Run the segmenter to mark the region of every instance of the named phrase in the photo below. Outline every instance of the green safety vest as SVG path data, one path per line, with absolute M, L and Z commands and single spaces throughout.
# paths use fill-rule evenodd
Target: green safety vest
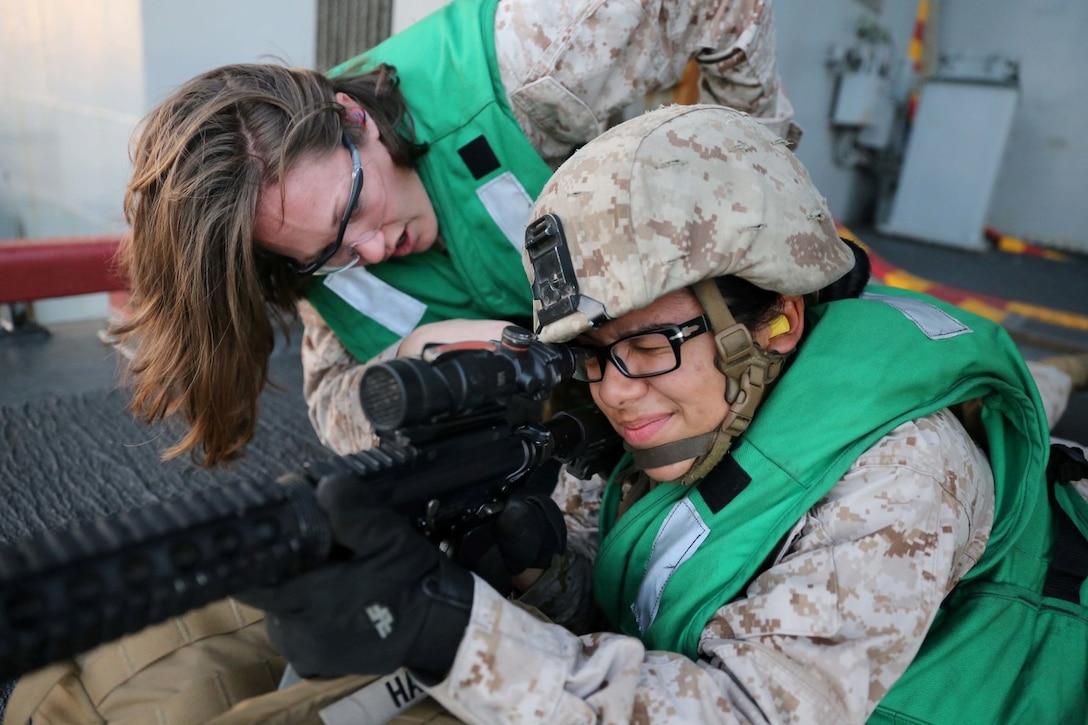
M 367 52 L 331 70 L 330 75 L 363 72 L 383 62 L 395 66 L 415 127 L 417 141 L 430 145 L 417 170 L 437 215 L 438 227 L 448 251 L 432 250 L 314 280 L 306 295 L 354 357 L 364 362 L 396 342 L 420 324 L 451 319 L 505 319 L 532 315 L 532 297 L 521 262 L 521 250 L 532 204 L 552 172 L 521 131 L 505 96 L 494 52 L 494 18 L 497 0 L 457 0 Z
M 674 483 L 660 483 L 616 520 L 620 486 L 615 473 L 606 490 L 601 515 L 602 540 L 595 570 L 595 591 L 602 608 L 619 630 L 642 639 L 649 648 L 681 652 L 696 660 L 701 632 L 717 608 L 740 596 L 803 514 L 830 490 L 858 457 L 896 426 L 966 400 L 981 398 L 996 489 L 994 528 L 983 557 L 947 598 L 915 659 L 872 716 L 874 722 L 1068 722 L 1071 713 L 1083 718 L 1088 710 L 1088 593 L 1083 586 L 1079 603 L 1042 596 L 1056 532 L 1046 477 L 1049 431 L 1034 382 L 1013 343 L 999 325 L 923 295 L 873 285 L 862 299 L 837 301 L 812 310 L 816 321 L 791 365 L 730 455 L 703 480 L 687 487 Z M 1083 534 L 1088 532 L 1088 513 L 1078 495 L 1061 497 Z

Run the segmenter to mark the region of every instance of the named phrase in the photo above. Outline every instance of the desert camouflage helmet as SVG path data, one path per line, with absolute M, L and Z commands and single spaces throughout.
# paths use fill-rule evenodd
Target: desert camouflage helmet
M 716 276 L 737 275 L 760 287 L 786 294 L 805 294 L 819 290 L 844 275 L 854 264 L 854 254 L 839 238 L 827 204 L 787 144 L 744 113 L 717 106 L 668 106 L 625 122 L 587 144 L 564 163 L 540 193 L 527 231 L 525 265 L 534 290 L 534 321 L 542 341 L 567 342 L 592 326 L 641 308 L 668 293 Z

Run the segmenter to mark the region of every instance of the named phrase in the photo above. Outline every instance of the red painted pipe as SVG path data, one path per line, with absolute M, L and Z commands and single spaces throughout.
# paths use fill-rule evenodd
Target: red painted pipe
M 115 265 L 114 258 L 120 242 L 120 235 L 25 239 L 0 240 L 0 303 L 23 302 L 90 293 L 122 291 L 127 289 L 127 284 Z

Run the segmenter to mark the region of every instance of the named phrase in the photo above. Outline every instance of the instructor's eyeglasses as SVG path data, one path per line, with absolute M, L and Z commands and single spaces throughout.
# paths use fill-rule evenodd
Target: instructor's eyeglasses
M 685 342 L 709 330 L 709 321 L 705 314 L 681 324 L 665 327 L 623 337 L 606 346 L 569 345 L 575 357 L 575 369 L 572 376 L 575 380 L 592 383 L 603 379 L 606 362 L 611 361 L 622 374 L 629 378 L 646 378 L 661 375 L 677 369 L 681 362 L 680 346 Z
M 347 227 L 357 203 L 363 186 L 363 168 L 357 147 L 345 131 L 341 140 L 350 153 L 352 162 L 352 184 L 349 199 L 340 223 L 336 240 L 324 249 L 314 261 L 304 264 L 292 259 L 287 260 L 290 267 L 299 275 L 307 275 L 312 274 L 320 269 L 339 251 L 342 246 Z

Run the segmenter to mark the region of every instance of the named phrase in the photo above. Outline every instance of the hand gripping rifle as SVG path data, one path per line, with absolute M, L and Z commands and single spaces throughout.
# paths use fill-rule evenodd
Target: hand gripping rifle
M 246 481 L 193 493 L 0 548 L 0 679 L 8 679 L 235 593 L 288 578 L 328 561 L 334 545 L 326 516 L 317 503 L 313 485 L 320 463 L 272 481 Z M 583 476 L 612 464 L 618 453 L 618 440 L 600 412 L 584 410 L 560 413 L 545 422 L 518 422 L 510 415 L 516 401 L 541 401 L 570 374 L 574 363 L 566 347 L 538 342 L 524 329 L 509 326 L 501 341 L 430 347 L 424 359 L 399 359 L 368 369 L 360 389 L 364 411 L 383 435 L 378 448 L 340 458 L 386 503 L 436 544 L 449 545 L 499 513 L 506 498 L 528 482 L 545 463 L 563 461 Z

